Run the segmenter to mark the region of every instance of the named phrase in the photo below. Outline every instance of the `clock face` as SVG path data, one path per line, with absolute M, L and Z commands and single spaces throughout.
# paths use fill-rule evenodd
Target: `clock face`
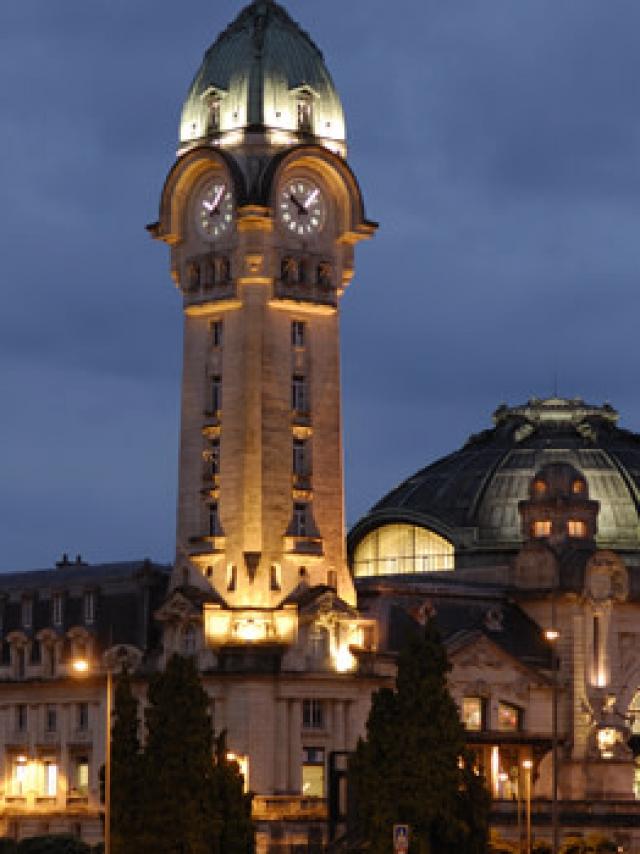
M 220 238 L 230 227 L 233 221 L 234 207 L 233 193 L 225 180 L 217 179 L 208 183 L 200 193 L 196 210 L 196 220 L 199 230 L 206 238 L 214 240 Z
M 300 237 L 310 237 L 320 232 L 324 226 L 327 212 L 327 203 L 323 192 L 317 183 L 305 177 L 294 177 L 289 179 L 281 187 L 279 194 L 279 217 L 283 226 L 287 231 Z

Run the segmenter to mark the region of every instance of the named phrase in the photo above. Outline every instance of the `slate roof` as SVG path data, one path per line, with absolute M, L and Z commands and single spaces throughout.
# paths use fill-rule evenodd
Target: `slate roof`
M 583 401 L 553 398 L 545 401 L 533 400 L 521 407 L 500 407 L 494 415 L 494 427 L 470 438 L 462 448 L 420 470 L 386 495 L 354 526 L 349 536 L 349 553 L 366 534 L 380 525 L 398 521 L 424 525 L 451 540 L 457 548 L 457 555 L 494 549 L 516 551 L 522 542 L 518 502 L 527 498 L 530 481 L 544 464 L 561 461 L 570 463 L 586 477 L 591 497 L 600 502 L 597 542 L 599 546 L 640 554 L 640 435 L 618 428 L 618 415 L 608 404 L 601 407 L 587 405 Z

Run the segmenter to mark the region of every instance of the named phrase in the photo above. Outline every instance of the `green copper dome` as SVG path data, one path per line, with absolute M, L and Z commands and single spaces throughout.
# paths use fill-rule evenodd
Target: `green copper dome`
M 345 138 L 345 123 L 342 105 L 321 53 L 311 39 L 291 18 L 281 6 L 268 0 L 260 0 L 246 7 L 208 49 L 194 80 L 183 108 L 180 129 L 180 141 L 183 146 L 209 139 L 227 142 L 247 130 L 266 128 L 280 142 L 291 144 L 310 137 L 335 150 L 343 152 Z

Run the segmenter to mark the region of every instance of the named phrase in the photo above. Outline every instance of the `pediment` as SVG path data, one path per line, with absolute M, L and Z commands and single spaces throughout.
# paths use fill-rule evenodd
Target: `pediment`
M 198 607 L 186 596 L 181 592 L 175 589 L 155 613 L 156 619 L 162 622 L 182 621 L 193 616 L 201 617 L 201 607 Z

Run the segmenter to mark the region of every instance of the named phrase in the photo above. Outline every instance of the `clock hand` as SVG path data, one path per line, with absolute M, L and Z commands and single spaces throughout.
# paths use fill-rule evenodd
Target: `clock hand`
M 305 206 L 292 194 L 290 194 L 290 198 L 292 202 L 296 205 L 300 214 L 307 214 L 307 210 Z
M 213 203 L 213 210 L 219 214 L 219 206 L 226 188 L 223 184 L 219 188 Z
M 203 206 L 207 211 L 211 213 L 214 209 L 215 205 L 210 202 L 206 201 L 208 200 L 203 200 L 203 203 L 202 201 Z
M 308 210 L 311 205 L 315 202 L 318 197 L 320 191 L 317 187 L 309 196 L 304 204 L 305 210 L 309 211 Z

